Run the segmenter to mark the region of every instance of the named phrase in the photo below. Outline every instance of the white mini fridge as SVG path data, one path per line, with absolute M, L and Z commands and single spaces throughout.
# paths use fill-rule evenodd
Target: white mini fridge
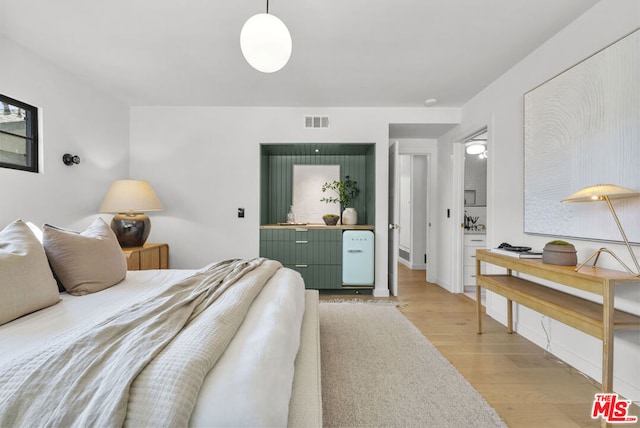
M 343 282 L 343 286 L 374 286 L 374 233 L 369 230 L 348 230 L 343 233 L 343 255 L 342 260 Z

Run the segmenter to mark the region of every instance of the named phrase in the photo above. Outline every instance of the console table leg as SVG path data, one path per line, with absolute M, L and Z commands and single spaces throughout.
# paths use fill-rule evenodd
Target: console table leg
M 513 313 L 512 308 L 513 310 L 513 304 L 512 300 L 508 299 L 507 300 L 507 307 L 508 329 L 508 333 L 511 334 L 513 333 Z
M 477 285 L 476 286 L 476 301 L 477 323 L 477 334 L 481 334 L 482 332 L 482 313 L 481 292 L 481 287 Z
M 481 274 L 481 261 L 476 259 L 476 299 L 477 321 L 477 334 L 482 334 L 482 312 L 481 291 L 481 287 L 478 285 L 477 280 Z
M 602 367 L 602 392 L 613 392 L 613 369 L 614 325 L 614 287 L 609 281 L 605 281 L 603 292 L 603 344 Z

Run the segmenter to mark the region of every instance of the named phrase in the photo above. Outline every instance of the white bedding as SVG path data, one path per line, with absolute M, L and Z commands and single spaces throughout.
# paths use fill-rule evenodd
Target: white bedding
M 280 269 L 269 281 L 250 309 L 245 321 L 227 349 L 214 368 L 206 377 L 190 422 L 191 426 L 286 426 L 294 371 L 294 364 L 300 341 L 300 328 L 304 311 L 304 284 L 299 274 L 289 269 Z M 78 297 L 62 294 L 62 302 L 0 326 L 0 365 L 39 346 L 43 346 L 56 335 L 75 328 L 89 328 L 119 309 L 142 299 L 160 285 L 177 281 L 195 272 L 187 270 L 163 270 L 159 271 L 129 271 L 126 280 L 115 286 L 97 293 Z

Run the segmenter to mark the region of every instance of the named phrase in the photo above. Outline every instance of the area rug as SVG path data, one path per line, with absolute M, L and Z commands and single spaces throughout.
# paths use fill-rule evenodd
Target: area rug
M 483 427 L 507 427 L 496 412 L 468 382 L 396 307 L 392 305 L 347 302 L 343 303 L 320 303 L 320 332 L 322 369 L 323 421 L 324 427 Z

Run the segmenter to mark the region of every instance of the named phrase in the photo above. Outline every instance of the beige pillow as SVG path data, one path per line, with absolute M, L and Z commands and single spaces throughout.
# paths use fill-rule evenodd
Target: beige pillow
M 57 285 L 50 268 L 42 246 L 30 229 L 22 220 L 18 220 L 5 227 L 0 233 L 0 325 L 21 316 L 52 305 L 60 300 Z
M 79 233 L 54 227 L 46 224 L 43 229 L 43 245 L 54 273 L 67 292 L 73 295 L 83 295 L 99 291 L 115 285 L 125 278 L 127 269 L 126 260 L 115 235 L 111 229 L 101 218 L 97 218 L 85 231 Z

